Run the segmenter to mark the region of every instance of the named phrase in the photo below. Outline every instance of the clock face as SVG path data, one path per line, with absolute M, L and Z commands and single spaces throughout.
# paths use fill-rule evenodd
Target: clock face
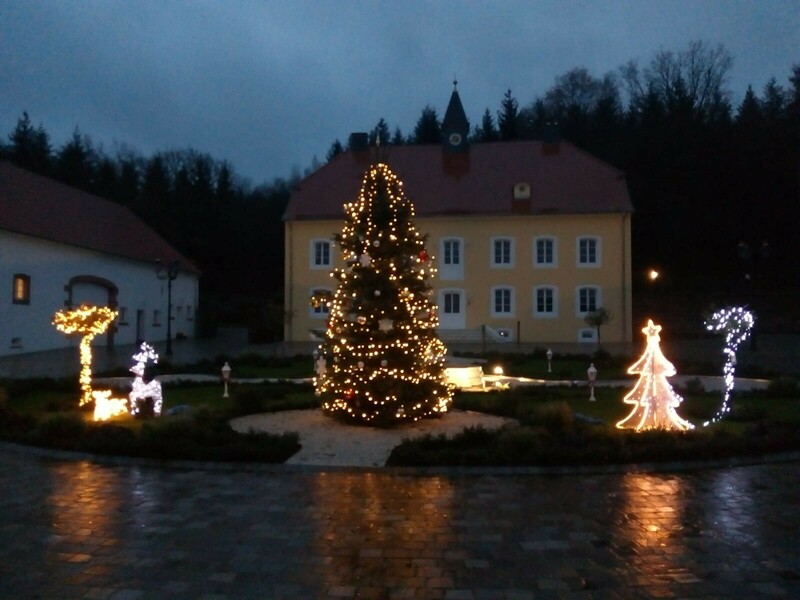
M 461 143 L 462 138 L 460 134 L 456 133 L 452 133 L 449 137 L 449 141 L 451 145 L 457 145 Z

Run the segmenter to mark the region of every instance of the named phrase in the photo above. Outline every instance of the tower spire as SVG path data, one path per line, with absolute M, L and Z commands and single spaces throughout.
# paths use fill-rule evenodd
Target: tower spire
M 443 147 L 446 151 L 453 152 L 463 152 L 468 148 L 467 139 L 469 134 L 470 126 L 463 107 L 457 88 L 458 81 L 454 76 L 453 85 L 454 87 L 451 96 L 442 124 L 442 129 Z

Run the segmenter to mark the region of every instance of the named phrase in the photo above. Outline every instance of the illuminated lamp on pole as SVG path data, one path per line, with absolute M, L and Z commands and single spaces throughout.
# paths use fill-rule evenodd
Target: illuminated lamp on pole
M 160 259 L 156 259 L 156 271 L 158 279 L 167 281 L 168 300 L 167 321 L 167 335 L 165 355 L 172 356 L 172 336 L 171 332 L 172 310 L 172 299 L 171 297 L 172 283 L 177 277 L 179 272 L 180 262 L 176 260 L 171 261 L 165 268 Z
M 589 401 L 596 401 L 595 394 L 594 395 L 595 388 L 595 384 L 597 376 L 598 371 L 592 362 L 587 370 L 587 376 L 590 390 L 590 394 Z

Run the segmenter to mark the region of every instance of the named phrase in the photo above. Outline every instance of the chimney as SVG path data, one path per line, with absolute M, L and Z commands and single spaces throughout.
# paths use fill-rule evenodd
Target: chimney
M 558 153 L 561 139 L 560 130 L 558 123 L 549 122 L 544 126 L 542 152 L 545 155 L 553 155 Z
M 364 132 L 355 132 L 350 134 L 348 144 L 348 149 L 356 153 L 365 152 L 369 150 L 368 134 Z

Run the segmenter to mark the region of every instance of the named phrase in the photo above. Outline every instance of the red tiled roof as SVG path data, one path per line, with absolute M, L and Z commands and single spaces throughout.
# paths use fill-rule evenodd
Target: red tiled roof
M 198 274 L 200 270 L 182 255 L 126 207 L 4 162 L 0 162 L 0 229 L 148 263 L 154 263 L 157 258 L 166 264 L 179 259 L 182 270 Z
M 514 141 L 473 144 L 467 154 L 445 154 L 439 145 L 392 146 L 381 150 L 385 155 L 382 159 L 403 182 L 406 195 L 414 204 L 417 217 L 453 214 L 491 215 L 511 214 L 514 185 L 527 182 L 531 189 L 530 209 L 525 214 L 579 214 L 633 212 L 632 206 L 623 173 L 567 142 L 549 146 L 540 141 Z M 302 181 L 294 192 L 284 215 L 284 220 L 343 218 L 343 203 L 354 200 L 359 193 L 362 176 L 375 154 L 374 148 L 368 153 L 355 154 L 351 151 L 343 153 Z

